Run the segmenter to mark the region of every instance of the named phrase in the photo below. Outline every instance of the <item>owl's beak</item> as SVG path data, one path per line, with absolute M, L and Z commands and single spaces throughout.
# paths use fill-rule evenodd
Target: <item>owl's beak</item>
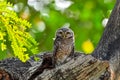
M 64 36 L 63 34 L 63 38 L 66 38 L 65 34 Z
M 63 38 L 67 38 L 66 37 L 65 33 L 62 34 Z

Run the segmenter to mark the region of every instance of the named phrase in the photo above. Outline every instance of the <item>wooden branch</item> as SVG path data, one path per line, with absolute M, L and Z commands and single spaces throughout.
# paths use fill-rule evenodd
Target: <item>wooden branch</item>
M 50 69 L 49 66 L 44 69 L 39 75 L 34 78 L 37 80 L 108 80 L 110 74 L 108 70 L 109 64 L 107 61 L 101 61 L 96 59 L 90 55 L 86 55 L 79 53 L 75 53 L 77 54 L 74 58 L 70 58 L 67 62 L 60 66 L 55 67 L 57 68 Z M 33 61 L 31 61 L 31 60 L 25 63 L 23 63 L 19 60 L 14 58 L 11 59 L 7 59 L 3 61 L 0 62 L 0 78 L 2 78 L 6 80 L 33 80 L 35 79 L 30 79 L 31 75 L 34 74 L 35 71 L 39 69 L 40 71 L 40 65 L 43 63 L 40 63 L 44 61 L 40 60 L 42 61 L 36 63 L 32 58 Z M 3 73 L 6 73 L 7 75 L 8 76 L 3 76 Z M 35 65 L 30 65 L 33 64 Z
M 68 62 L 67 63 L 57 67 L 51 70 L 45 70 L 42 74 L 37 77 L 36 76 L 36 80 L 97 80 L 99 79 L 104 80 L 105 78 L 109 78 L 109 74 L 108 76 L 103 75 L 106 74 L 107 70 L 109 66 L 108 62 L 105 62 L 97 60 L 91 56 L 89 55 L 80 55 L 82 56 L 78 56 L 73 59 L 72 59 Z

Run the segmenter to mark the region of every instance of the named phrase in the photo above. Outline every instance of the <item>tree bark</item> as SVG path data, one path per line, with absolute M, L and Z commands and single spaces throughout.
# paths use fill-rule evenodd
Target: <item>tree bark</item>
M 0 72 L 3 72 L 1 73 L 0 74 L 1 75 L 2 75 L 1 79 L 9 80 L 35 80 L 33 79 L 38 80 L 109 80 L 110 74 L 108 70 L 109 66 L 109 62 L 107 61 L 101 61 L 97 59 L 96 59 L 90 55 L 85 55 L 78 52 L 77 52 L 75 57 L 73 58 L 71 58 L 62 65 L 55 67 L 57 68 L 49 69 L 48 67 L 37 76 L 34 78 L 30 79 L 31 75 L 35 73 L 34 72 L 38 69 L 40 70 L 40 64 L 41 66 L 43 61 L 36 62 L 32 59 L 29 61 L 25 63 L 23 63 L 19 60 L 14 58 L 10 59 L 6 59 L 6 60 L 0 62 L 1 66 L 0 64 Z M 7 75 L 7 76 L 3 76 L 3 73 L 6 73 Z M 9 77 L 10 78 L 6 79 L 7 77 L 8 75 Z M 52 52 L 51 54 L 47 53 L 47 54 L 52 55 Z M 42 69 L 43 71 L 43 68 Z
M 120 79 L 120 0 L 117 0 L 117 1 L 109 19 L 108 23 L 106 27 L 99 43 L 95 50 L 92 54 L 92 56 L 90 55 L 86 55 L 82 54 L 79 52 L 75 53 L 75 54 L 74 58 L 69 58 L 66 62 L 61 65 L 54 68 L 51 63 L 52 59 L 52 53 L 47 53 L 39 55 L 37 55 L 41 60 L 37 62 L 32 58 L 27 62 L 25 63 L 23 63 L 19 60 L 15 58 L 12 58 L 4 60 L 0 62 L 0 80 L 110 80 L 111 78 L 111 73 L 112 75 L 111 69 L 116 73 L 117 77 L 118 78 L 114 78 L 114 80 L 120 80 L 119 77 Z M 45 54 L 45 58 L 44 56 Z M 46 56 L 47 54 L 47 58 Z
M 112 72 L 114 76 L 114 80 L 120 80 L 120 0 L 117 0 L 114 8 L 112 12 L 106 27 L 100 41 L 98 45 L 94 51 L 92 55 L 98 59 L 105 60 L 109 61 L 111 72 Z
M 34 79 L 38 80 L 109 80 L 110 74 L 109 76 L 108 66 L 109 68 L 109 63 L 106 61 L 101 61 L 96 59 L 90 55 L 86 55 L 80 54 L 82 55 L 77 56 L 72 59 L 71 59 L 67 62 L 60 66 L 57 66 L 56 68 L 49 70 L 50 69 L 43 70 L 45 71 Z M 31 70 L 33 70 L 34 69 L 30 69 L 30 71 L 33 72 L 36 70 L 32 71 Z M 26 79 L 27 80 L 29 77 Z M 30 76 L 29 74 L 28 76 Z

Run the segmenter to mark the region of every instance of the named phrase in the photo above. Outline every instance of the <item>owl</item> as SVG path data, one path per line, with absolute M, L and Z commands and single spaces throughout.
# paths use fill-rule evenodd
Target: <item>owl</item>
M 67 28 L 61 28 L 57 30 L 56 33 L 54 44 L 54 48 L 53 55 L 54 60 L 53 60 L 55 64 L 56 65 L 61 65 L 68 57 L 73 56 L 74 52 L 74 33 L 71 29 Z

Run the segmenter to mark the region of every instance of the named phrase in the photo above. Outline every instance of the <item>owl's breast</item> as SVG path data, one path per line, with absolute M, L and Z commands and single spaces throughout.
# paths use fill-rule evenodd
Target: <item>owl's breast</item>
M 56 52 L 56 60 L 57 64 L 63 63 L 70 54 L 71 54 L 72 50 L 72 45 L 61 44 L 58 48 L 58 50 Z
M 71 50 L 72 46 L 73 45 L 67 45 L 63 44 L 61 45 L 60 45 L 59 49 L 58 49 L 60 53 L 63 53 L 65 55 L 69 55 L 72 49 Z

